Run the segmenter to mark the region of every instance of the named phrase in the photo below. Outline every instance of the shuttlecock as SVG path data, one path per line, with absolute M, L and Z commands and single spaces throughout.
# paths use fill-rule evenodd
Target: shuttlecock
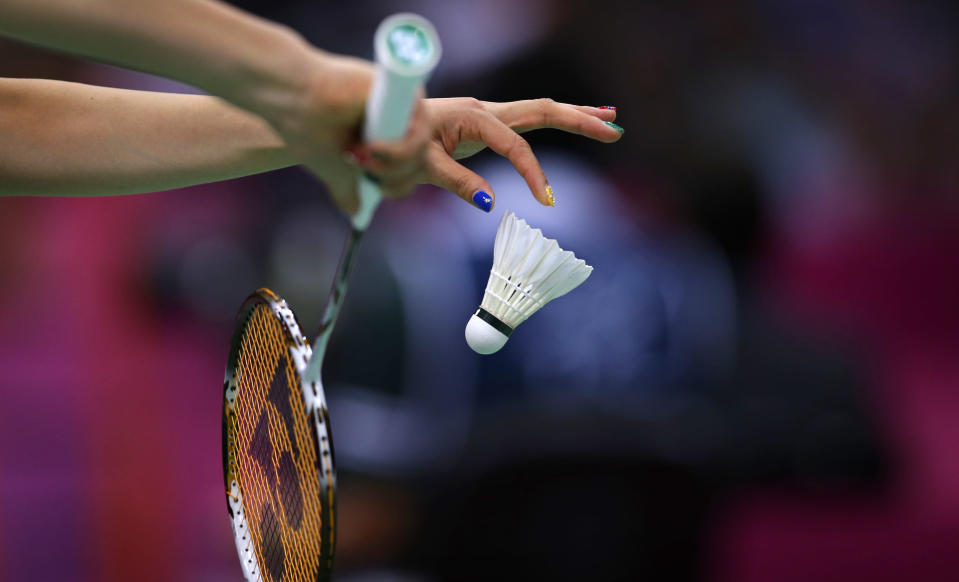
M 585 281 L 593 269 L 570 251 L 561 250 L 556 240 L 545 238 L 540 230 L 531 228 L 524 219 L 519 219 L 510 211 L 501 219 L 495 239 L 493 264 L 480 307 L 468 321 L 465 332 L 466 342 L 478 354 L 491 354 L 502 348 L 515 328 L 550 301 L 567 293 Z

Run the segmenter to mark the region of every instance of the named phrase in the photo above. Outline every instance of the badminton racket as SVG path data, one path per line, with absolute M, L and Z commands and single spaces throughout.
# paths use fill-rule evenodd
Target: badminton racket
M 330 419 L 321 378 L 323 358 L 347 289 L 347 281 L 357 247 L 382 197 L 376 182 L 364 176 L 358 185 L 361 206 L 351 220 L 351 229 L 315 342 L 311 347 L 289 305 L 269 289 L 259 288 L 240 307 L 231 343 L 224 383 L 223 458 L 228 510 L 245 580 L 261 582 L 312 582 L 330 580 L 336 540 L 336 477 Z M 374 43 L 378 68 L 367 104 L 363 135 L 365 140 L 396 140 L 404 135 L 417 92 L 439 60 L 440 46 L 434 29 L 425 19 L 411 14 L 398 14 L 386 19 L 377 30 Z

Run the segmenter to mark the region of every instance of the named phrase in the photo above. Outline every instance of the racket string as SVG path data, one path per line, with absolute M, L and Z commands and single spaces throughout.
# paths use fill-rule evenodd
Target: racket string
M 236 380 L 238 387 L 235 410 L 229 430 L 233 448 L 231 460 L 248 518 L 249 529 L 265 580 L 316 580 L 323 526 L 324 506 L 330 504 L 322 493 L 317 473 L 318 465 L 310 426 L 298 385 L 299 380 L 289 356 L 289 346 L 280 326 L 268 306 L 256 306 L 250 318 L 239 352 Z

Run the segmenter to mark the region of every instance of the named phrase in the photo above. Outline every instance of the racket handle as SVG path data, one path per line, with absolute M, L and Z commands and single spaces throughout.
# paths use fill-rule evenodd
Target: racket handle
M 397 140 L 404 137 L 418 90 L 426 81 L 439 60 L 441 48 L 438 36 L 434 28 L 426 19 L 412 13 L 401 13 L 389 17 L 380 24 L 375 34 L 374 43 L 377 71 L 367 103 L 363 135 L 364 141 Z M 352 219 L 353 227 L 361 231 L 366 230 L 382 197 L 379 185 L 365 175 L 358 183 L 359 209 Z

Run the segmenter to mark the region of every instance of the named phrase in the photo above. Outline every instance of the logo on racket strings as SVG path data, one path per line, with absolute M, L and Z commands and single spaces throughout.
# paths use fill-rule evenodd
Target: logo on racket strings
M 261 539 L 261 567 L 271 580 L 285 580 L 294 572 L 317 572 L 319 567 L 316 546 L 320 539 L 320 498 L 316 475 L 316 461 L 313 447 L 305 423 L 301 400 L 289 384 L 292 371 L 286 349 L 281 349 L 269 386 L 246 451 L 255 464 L 253 480 L 263 484 L 261 496 L 247 508 Z

